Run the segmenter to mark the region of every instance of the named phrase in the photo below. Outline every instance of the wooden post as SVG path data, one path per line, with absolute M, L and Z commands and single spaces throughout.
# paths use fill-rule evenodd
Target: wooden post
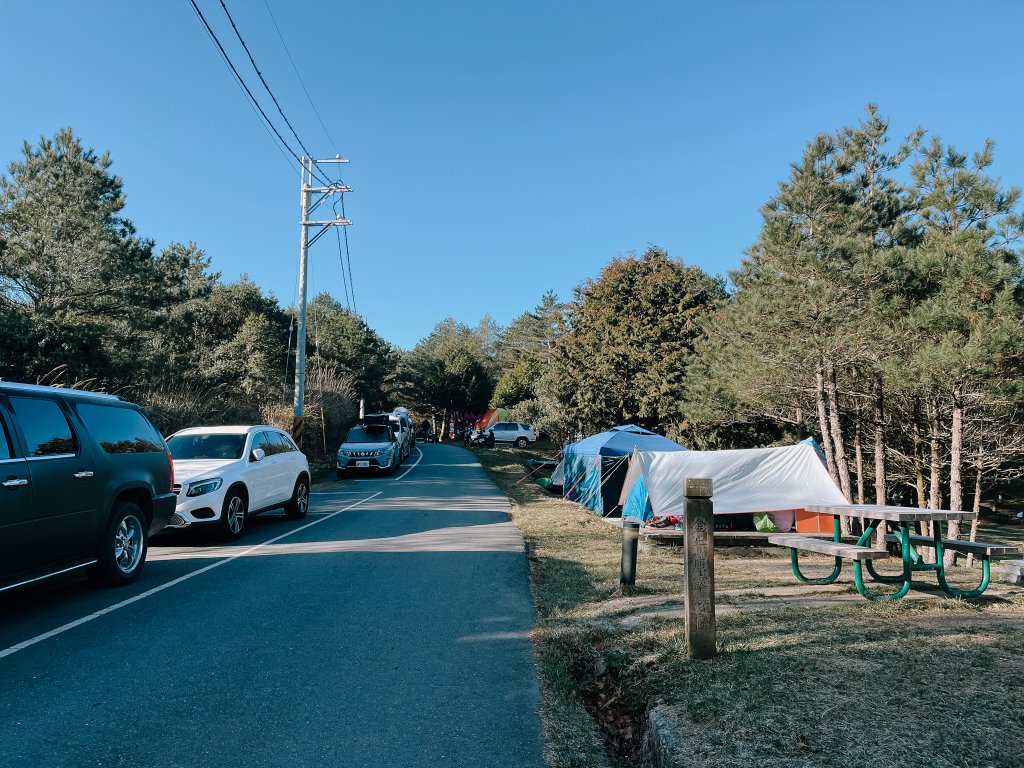
M 635 586 L 637 556 L 640 521 L 630 518 L 622 518 L 622 546 L 620 570 L 620 585 Z
M 684 478 L 685 511 L 685 536 L 684 540 L 685 574 L 686 641 L 689 657 L 695 659 L 710 659 L 717 653 L 714 583 L 714 532 L 712 496 L 712 480 L 708 478 Z

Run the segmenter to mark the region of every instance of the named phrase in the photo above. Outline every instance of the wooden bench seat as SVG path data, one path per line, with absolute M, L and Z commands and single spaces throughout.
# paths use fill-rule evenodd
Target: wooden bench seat
M 941 539 L 943 547 L 950 550 L 978 556 L 984 555 L 997 556 L 1017 555 L 1021 553 L 1020 547 L 993 543 Z M 912 535 L 908 538 L 913 546 L 934 547 L 934 541 L 932 537 L 919 535 Z M 898 535 L 890 534 L 886 536 L 887 543 L 898 543 L 900 539 Z
M 886 558 L 890 556 L 887 551 L 864 547 L 853 544 L 825 540 L 803 536 L 787 534 L 776 534 L 768 537 L 769 543 L 785 547 L 824 554 L 845 559 L 862 561 Z

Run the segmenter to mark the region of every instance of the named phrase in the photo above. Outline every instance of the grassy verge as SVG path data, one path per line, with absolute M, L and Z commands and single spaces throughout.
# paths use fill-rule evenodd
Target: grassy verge
M 844 766 L 876 764 L 918 766 L 1024 766 L 1024 598 L 1005 591 L 979 601 L 931 600 L 884 605 L 849 599 L 853 586 L 819 589 L 797 586 L 782 550 L 719 550 L 715 570 L 720 603 L 739 609 L 718 617 L 720 655 L 712 662 L 693 662 L 685 657 L 683 621 L 670 610 L 677 605 L 683 564 L 674 551 L 660 548 L 640 552 L 637 587 L 624 594 L 618 584 L 620 530 L 525 480 L 525 459 L 539 452 L 478 449 L 480 462 L 513 502 L 513 515 L 531 548 L 531 580 L 540 618 L 534 634 L 541 672 L 547 760 L 551 766 L 635 766 L 646 713 L 656 701 L 671 705 L 684 724 L 689 764 L 704 766 Z M 764 596 L 791 595 L 766 610 Z M 807 597 L 822 598 L 812 606 L 799 605 Z

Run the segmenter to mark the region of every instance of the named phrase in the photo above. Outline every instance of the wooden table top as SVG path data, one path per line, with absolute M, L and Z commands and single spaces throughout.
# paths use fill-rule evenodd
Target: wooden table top
M 807 511 L 822 514 L 859 517 L 897 522 L 967 520 L 968 521 L 976 519 L 977 515 L 969 511 L 956 511 L 925 509 L 884 505 L 810 505 L 806 507 Z

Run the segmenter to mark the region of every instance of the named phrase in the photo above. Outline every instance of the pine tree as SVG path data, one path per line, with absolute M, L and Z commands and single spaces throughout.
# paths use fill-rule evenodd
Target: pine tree
M 556 345 L 556 381 L 559 397 L 571 422 L 580 430 L 594 430 L 624 423 L 634 423 L 662 432 L 678 430 L 683 422 L 682 402 L 686 369 L 696 341 L 702 333 L 704 319 L 725 297 L 723 282 L 696 267 L 689 267 L 653 246 L 643 254 L 614 259 L 597 278 L 580 286 L 567 314 L 567 330 Z

